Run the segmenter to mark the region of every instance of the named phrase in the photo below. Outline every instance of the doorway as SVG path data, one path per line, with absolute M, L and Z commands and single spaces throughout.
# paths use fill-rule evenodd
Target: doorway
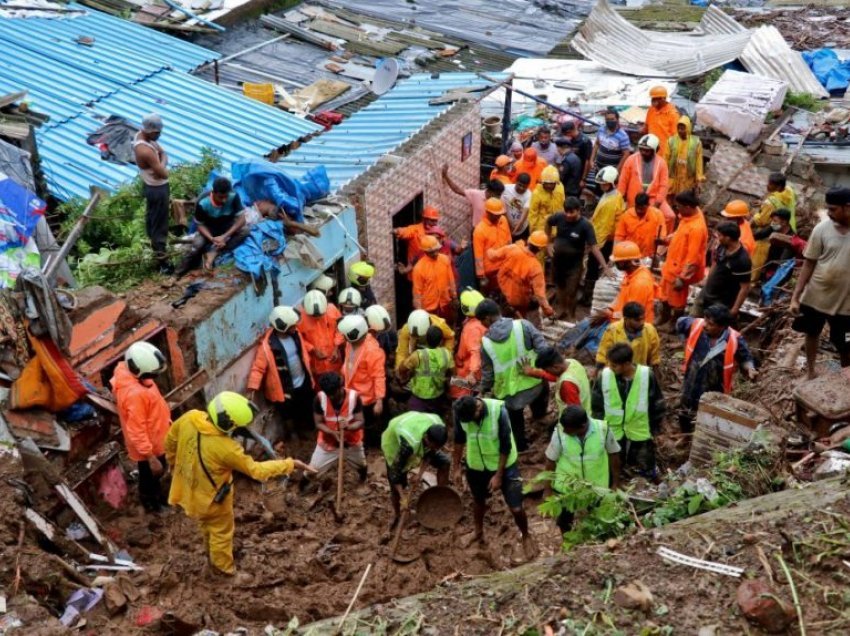
M 398 328 L 405 322 L 413 309 L 412 296 L 412 285 L 407 275 L 400 274 L 394 266 L 395 292 L 396 322 Z M 392 216 L 392 225 L 393 229 L 404 227 L 420 222 L 424 204 L 424 194 L 420 192 L 409 202 Z M 407 263 L 408 252 L 407 242 L 394 239 L 393 263 Z

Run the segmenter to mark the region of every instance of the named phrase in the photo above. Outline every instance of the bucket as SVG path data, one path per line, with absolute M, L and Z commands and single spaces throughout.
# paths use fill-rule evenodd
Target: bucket
M 423 527 L 434 530 L 444 530 L 457 524 L 463 515 L 463 502 L 458 492 L 449 486 L 434 486 L 423 492 L 418 499 L 416 507 L 416 518 Z
M 488 133 L 495 136 L 501 134 L 502 124 L 502 116 L 487 116 L 483 121 L 484 126 Z
M 262 83 L 258 84 L 245 82 L 242 87 L 243 89 L 243 95 L 269 105 L 274 105 L 274 86 L 270 83 Z

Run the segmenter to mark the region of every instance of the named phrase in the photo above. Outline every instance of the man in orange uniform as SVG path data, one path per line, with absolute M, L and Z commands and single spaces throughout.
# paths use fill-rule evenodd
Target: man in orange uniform
M 618 183 L 618 188 L 625 198 L 628 207 L 634 207 L 638 193 L 645 192 L 649 197 L 651 205 L 661 210 L 665 217 L 668 233 L 675 224 L 675 215 L 667 202 L 668 188 L 669 184 L 667 163 L 657 153 L 659 146 L 659 139 L 654 135 L 648 134 L 641 138 L 638 145 L 639 152 L 630 156 L 624 163 Z
M 435 207 L 427 206 L 422 213 L 422 220 L 420 223 L 400 228 L 393 229 L 393 234 L 399 239 L 405 242 L 407 247 L 407 261 L 406 266 L 411 269 L 423 253 L 420 246 L 422 238 L 428 234 L 430 230 L 438 226 L 440 215 L 439 211 Z
M 657 293 L 657 285 L 651 271 L 646 267 L 640 264 L 641 253 L 638 247 L 634 242 L 618 242 L 614 246 L 612 260 L 616 268 L 625 273 L 618 295 L 608 309 L 608 319 L 613 320 L 618 320 L 622 318 L 623 307 L 630 302 L 636 302 L 643 307 L 645 314 L 645 319 L 650 322 L 654 322 L 654 304 Z
M 674 105 L 667 101 L 668 95 L 667 89 L 661 85 L 650 88 L 651 106 L 647 113 L 643 133 L 655 135 L 659 141 L 660 147 L 658 151 L 660 156 L 666 159 L 669 149 L 669 138 L 677 135 L 677 126 L 680 116 L 678 111 Z
M 734 222 L 739 226 L 740 232 L 740 242 L 751 258 L 754 254 L 756 245 L 755 239 L 748 219 L 750 211 L 749 205 L 744 200 L 731 200 L 721 212 L 722 216 Z
M 627 241 L 635 243 L 638 247 L 642 258 L 652 257 L 656 254 L 657 246 L 656 240 L 666 238 L 666 225 L 664 216 L 659 209 L 649 204 L 649 196 L 645 193 L 639 193 L 635 199 L 635 205 L 624 213 L 618 221 L 614 236 L 615 243 Z
M 490 176 L 490 180 L 498 180 L 507 185 L 514 183 L 518 174 L 511 158 L 507 155 L 499 155 L 495 160 L 495 166 L 491 171 Z
M 158 349 L 146 342 L 142 341 L 132 344 L 126 351 L 124 361 L 118 363 L 110 383 L 115 397 L 120 422 L 129 458 L 137 463 L 139 474 L 139 500 L 147 512 L 159 512 L 167 503 L 167 498 L 163 492 L 160 480 L 166 469 L 165 440 L 171 421 L 170 409 L 153 379 L 166 369 L 165 358 Z
M 687 304 L 689 286 L 702 280 L 705 274 L 706 254 L 708 239 L 708 232 L 704 216 L 698 205 L 698 200 L 692 192 L 688 191 L 675 196 L 680 219 L 676 232 L 663 241 L 669 246 L 663 268 L 661 286 L 662 314 L 657 323 L 660 327 L 672 318 L 677 318 L 682 315 Z
M 427 235 L 420 240 L 420 247 L 424 253 L 414 267 L 412 272 L 413 294 L 413 304 L 416 309 L 422 309 L 442 317 L 450 323 L 454 322 L 455 304 L 457 296 L 456 282 L 451 261 L 445 254 L 440 253 L 441 243 L 435 236 Z
M 517 175 L 523 173 L 528 174 L 531 180 L 528 188 L 533 191 L 540 179 L 541 173 L 548 164 L 545 159 L 538 157 L 537 151 L 533 148 L 527 148 L 523 153 L 523 157 L 521 161 L 516 162 L 515 165 Z
M 298 311 L 289 306 L 278 306 L 273 309 L 269 317 L 271 328 L 266 331 L 259 344 L 247 383 L 248 397 L 253 403 L 255 393 L 262 384 L 265 398 L 275 406 L 285 427 L 287 421 L 292 423 L 292 428 L 284 429 L 286 433 L 294 432 L 298 423 L 304 423 L 303 414 L 310 411 L 313 399 L 312 380 L 309 373 L 308 357 L 305 352 L 302 339 L 297 330 L 301 317 Z
M 516 313 L 518 318 L 524 318 L 539 324 L 538 307 L 542 308 L 545 316 L 552 316 L 554 311 L 547 301 L 544 271 L 538 256 L 545 251 L 549 241 L 544 231 L 534 231 L 530 236 L 527 244 L 521 241 L 498 249 L 491 250 L 490 254 L 493 261 L 500 263 L 497 279 L 500 288 L 507 302 Z
M 310 373 L 313 378 L 317 378 L 322 374 L 328 372 L 340 372 L 342 361 L 340 351 L 343 341 L 336 329 L 337 323 L 341 317 L 339 309 L 327 301 L 327 297 L 319 290 L 311 290 L 304 296 L 302 308 L 302 316 L 297 328 L 301 338 L 303 347 L 310 366 Z
M 452 384 L 449 389 L 449 396 L 453 399 L 466 395 L 470 395 L 481 379 L 481 342 L 488 329 L 475 316 L 475 309 L 485 297 L 475 289 L 468 289 L 460 294 L 460 308 L 466 319 L 463 324 L 455 357 L 455 376 L 465 383 L 465 387 Z
M 367 446 L 375 446 L 380 444 L 380 437 L 383 431 L 383 402 L 386 396 L 386 357 L 377 340 L 369 332 L 367 321 L 363 316 L 352 314 L 345 317 L 339 322 L 338 329 L 346 341 L 343 375 L 346 389 L 356 391 L 361 399 L 364 415 L 365 442 Z
M 501 248 L 511 243 L 511 231 L 505 215 L 505 207 L 500 199 L 492 198 L 485 201 L 485 215 L 481 222 L 475 227 L 473 234 L 473 248 L 476 276 L 479 281 L 480 290 L 486 294 L 494 292 L 498 289 L 497 275 L 500 267 L 490 257 L 490 250 Z

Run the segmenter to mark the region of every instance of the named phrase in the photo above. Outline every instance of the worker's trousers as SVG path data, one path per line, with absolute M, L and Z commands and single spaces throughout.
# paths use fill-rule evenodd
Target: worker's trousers
M 235 528 L 233 506 L 233 498 L 232 494 L 221 504 L 212 504 L 210 511 L 207 515 L 198 519 L 209 561 L 213 567 L 225 574 L 235 574 L 235 567 L 233 553 L 233 538 Z

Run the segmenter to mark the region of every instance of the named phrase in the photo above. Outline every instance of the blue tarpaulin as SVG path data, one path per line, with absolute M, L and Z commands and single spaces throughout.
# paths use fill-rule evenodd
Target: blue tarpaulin
M 830 92 L 845 91 L 850 83 L 850 60 L 841 61 L 832 49 L 824 48 L 819 50 L 802 52 L 803 58 L 819 81 Z
M 263 278 L 266 272 L 271 272 L 275 276 L 279 271 L 279 264 L 277 258 L 285 251 L 286 243 L 282 222 L 274 220 L 266 220 L 251 226 L 249 237 L 233 250 L 236 267 L 240 270 L 249 274 L 255 279 Z
M 285 166 L 262 160 L 243 160 L 232 163 L 231 171 L 236 191 L 245 205 L 250 205 L 259 200 L 271 200 L 296 222 L 304 222 L 303 211 L 306 204 L 327 196 L 330 191 L 330 184 L 327 172 L 324 166 L 320 165 L 309 170 L 299 178 L 293 178 L 286 173 Z
M 0 289 L 14 286 L 16 278 L 25 267 L 40 267 L 40 255 L 32 237 L 39 219 L 44 215 L 46 204 L 26 188 L 4 175 L 0 175 Z

